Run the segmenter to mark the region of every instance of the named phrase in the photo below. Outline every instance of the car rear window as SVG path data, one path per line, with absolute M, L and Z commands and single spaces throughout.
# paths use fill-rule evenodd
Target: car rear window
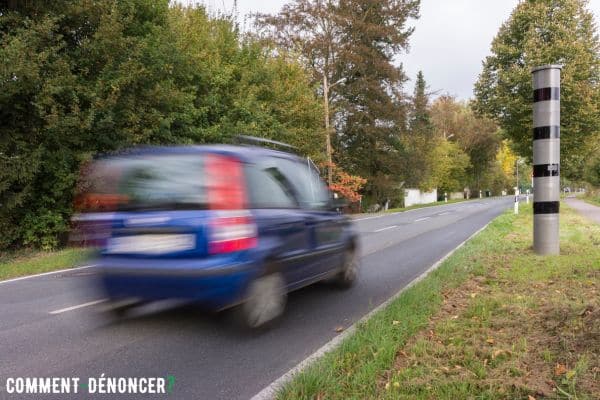
M 78 188 L 76 206 L 83 211 L 133 210 L 152 209 L 191 209 L 206 208 L 208 202 L 205 176 L 203 172 L 204 168 L 202 155 L 197 154 L 191 155 L 148 155 L 132 157 L 116 157 L 95 162 L 86 168 Z

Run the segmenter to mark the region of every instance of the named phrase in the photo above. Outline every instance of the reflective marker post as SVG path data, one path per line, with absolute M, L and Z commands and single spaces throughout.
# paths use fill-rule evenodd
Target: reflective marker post
M 532 69 L 533 81 L 533 168 L 534 194 L 533 204 L 534 216 L 534 250 L 537 254 L 544 255 L 559 254 L 559 232 L 560 174 L 560 74 L 562 66 L 558 65 L 546 65 Z

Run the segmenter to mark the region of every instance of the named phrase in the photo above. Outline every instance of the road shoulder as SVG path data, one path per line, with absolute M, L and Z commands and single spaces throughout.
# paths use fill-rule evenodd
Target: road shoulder
M 360 326 L 352 336 L 342 342 L 338 349 L 328 354 L 296 376 L 277 396 L 282 399 L 311 398 L 477 398 L 514 398 L 572 396 L 600 398 L 600 387 L 595 377 L 600 369 L 600 341 L 592 339 L 600 336 L 600 305 L 598 298 L 600 267 L 600 227 L 585 220 L 568 209 L 561 213 L 561 256 L 543 257 L 535 256 L 531 250 L 532 206 L 523 206 L 520 215 L 504 214 L 442 264 L 439 269 L 404 293 L 385 309 Z
M 0 283 L 5 282 L 54 273 L 58 273 L 66 269 L 71 269 L 88 263 L 93 253 L 90 249 L 68 248 L 66 249 L 49 252 L 36 251 L 26 252 L 21 252 L 12 256 L 3 256 L 0 260 Z

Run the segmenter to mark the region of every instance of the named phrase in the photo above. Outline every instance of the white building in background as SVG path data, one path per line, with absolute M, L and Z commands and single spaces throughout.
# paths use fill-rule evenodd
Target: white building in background
M 437 202 L 437 188 L 429 192 L 423 192 L 418 189 L 404 189 L 404 207 L 407 207 L 418 204 L 426 204 L 433 203 Z

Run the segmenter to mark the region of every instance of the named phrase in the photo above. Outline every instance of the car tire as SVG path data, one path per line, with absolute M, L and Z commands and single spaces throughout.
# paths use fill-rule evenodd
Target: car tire
M 350 247 L 345 250 L 343 257 L 343 260 L 341 269 L 334 279 L 335 284 L 339 287 L 343 289 L 347 289 L 353 286 L 358 278 L 359 268 L 359 261 L 357 252 L 354 247 Z
M 287 297 L 287 293 L 285 281 L 283 275 L 277 272 L 273 272 L 259 277 L 249 283 L 246 294 L 246 299 L 242 304 L 238 306 L 237 318 L 243 327 L 251 329 L 263 328 L 269 325 L 282 315 L 285 308 Z

